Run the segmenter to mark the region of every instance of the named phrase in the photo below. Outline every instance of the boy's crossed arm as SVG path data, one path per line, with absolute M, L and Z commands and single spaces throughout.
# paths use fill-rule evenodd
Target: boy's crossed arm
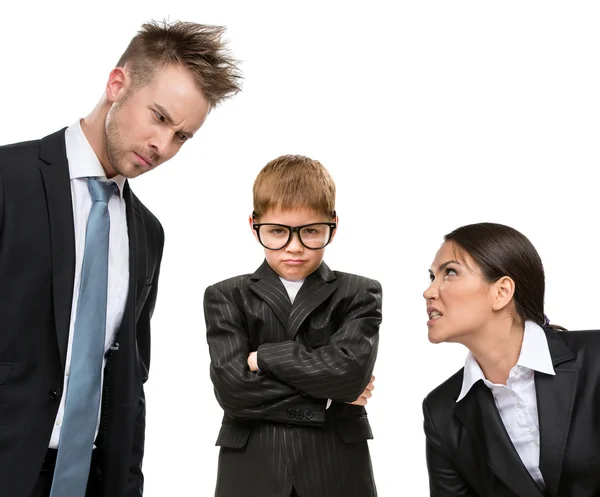
M 211 359 L 210 374 L 214 386 L 216 398 L 226 414 L 234 418 L 243 419 L 257 419 L 294 424 L 299 424 L 315 426 L 324 424 L 326 403 L 325 399 L 316 399 L 303 394 L 291 386 L 265 375 L 258 375 L 250 371 L 247 364 L 249 349 L 248 340 L 243 330 L 243 320 L 235 304 L 215 286 L 211 286 L 206 289 L 204 300 L 204 312 L 207 329 L 207 337 Z
M 257 352 L 257 365 L 261 372 L 317 399 L 329 398 L 339 402 L 359 402 L 366 389 L 370 384 L 378 347 L 378 332 L 381 321 L 381 286 L 376 280 L 368 280 L 355 296 L 347 311 L 342 324 L 331 338 L 329 344 L 313 350 L 295 341 L 261 344 Z

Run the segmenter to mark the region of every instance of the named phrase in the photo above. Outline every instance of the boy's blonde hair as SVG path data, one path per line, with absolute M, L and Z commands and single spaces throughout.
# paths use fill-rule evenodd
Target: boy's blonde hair
M 301 155 L 283 155 L 269 162 L 259 173 L 254 183 L 253 194 L 254 216 L 258 218 L 270 209 L 285 210 L 291 210 L 301 208 L 310 208 L 331 217 L 335 217 L 335 184 L 330 174 L 320 162 Z

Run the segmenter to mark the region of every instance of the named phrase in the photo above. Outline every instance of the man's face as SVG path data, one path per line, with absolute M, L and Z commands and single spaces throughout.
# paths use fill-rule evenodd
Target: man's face
M 107 115 L 105 125 L 105 138 L 107 159 L 115 173 L 128 178 L 134 178 L 154 168 L 173 157 L 179 150 L 185 141 L 191 138 L 201 127 L 209 112 L 209 104 L 202 92 L 197 86 L 188 70 L 177 66 L 168 66 L 162 69 L 158 69 L 152 81 L 136 91 L 131 91 L 116 98 Z

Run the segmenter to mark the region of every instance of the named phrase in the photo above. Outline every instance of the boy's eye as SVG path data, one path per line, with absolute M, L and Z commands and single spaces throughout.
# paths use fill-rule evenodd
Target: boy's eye
M 287 231 L 283 228 L 272 228 L 270 231 L 271 234 L 276 235 L 282 235 L 287 233 Z
M 303 228 L 303 233 L 307 235 L 313 235 L 318 233 L 318 230 L 314 228 L 305 228 L 304 230 Z

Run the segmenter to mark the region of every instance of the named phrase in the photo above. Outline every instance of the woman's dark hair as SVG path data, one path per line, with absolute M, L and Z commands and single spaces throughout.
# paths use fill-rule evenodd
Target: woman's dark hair
M 514 299 L 517 313 L 522 320 L 530 320 L 541 326 L 545 326 L 557 330 L 566 331 L 565 328 L 555 325 L 550 325 L 544 313 L 545 276 L 541 258 L 532 244 L 523 234 L 512 228 L 504 225 L 492 223 L 478 223 L 460 227 L 445 236 L 445 241 L 453 242 L 459 250 L 463 250 L 471 256 L 481 269 L 482 275 L 488 282 L 492 283 L 504 276 L 510 277 L 515 283 Z

